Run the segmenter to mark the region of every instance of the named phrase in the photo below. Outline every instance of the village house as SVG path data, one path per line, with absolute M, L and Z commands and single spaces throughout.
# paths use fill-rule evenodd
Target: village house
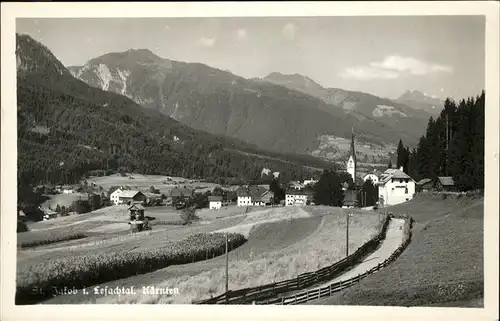
M 416 183 L 416 186 L 417 192 L 425 192 L 429 191 L 433 189 L 433 183 L 431 179 L 429 178 L 425 178 Z
M 208 197 L 209 205 L 209 209 L 220 209 L 222 206 L 222 200 L 223 200 L 222 196 L 210 196 Z
M 312 203 L 313 199 L 314 192 L 310 189 L 296 190 L 298 189 L 288 189 L 285 194 L 285 206 L 303 205 L 307 205 L 311 203 Z
M 291 181 L 288 185 L 289 188 L 292 189 L 300 190 L 304 188 L 306 186 L 298 181 Z
M 274 193 L 266 188 L 258 186 L 251 186 L 249 187 L 242 187 L 238 188 L 237 193 L 237 206 L 260 206 L 271 205 L 274 198 Z
M 363 182 L 365 182 L 370 179 L 371 179 L 372 183 L 376 185 L 378 184 L 379 180 L 378 176 L 377 175 L 373 173 L 368 173 L 370 174 L 366 174 L 363 178 Z
M 73 194 L 75 191 L 72 186 L 68 185 L 63 185 L 65 186 L 62 186 L 61 190 L 63 194 Z
M 110 194 L 110 198 L 111 202 L 115 205 L 126 204 L 128 204 L 133 201 L 136 202 L 144 202 L 146 199 L 146 197 L 142 192 L 133 190 L 124 190 L 120 188 L 114 191 L 114 192 Z
M 402 166 L 400 169 L 387 169 L 382 175 L 379 181 L 379 199 L 382 205 L 386 206 L 398 204 L 408 201 L 412 199 L 415 193 L 415 182 L 410 176 L 403 172 Z
M 146 203 L 151 204 L 157 204 L 161 203 L 162 199 L 162 197 L 160 194 L 156 194 L 149 192 L 144 192 L 143 194 L 145 195 L 146 199 Z
M 318 181 L 319 180 L 315 180 L 311 178 L 312 179 L 306 180 L 303 181 L 303 184 L 306 188 L 309 185 L 313 185 L 317 183 Z
M 436 181 L 435 179 L 434 187 L 437 191 L 456 192 L 456 187 L 454 181 L 452 177 L 437 177 Z

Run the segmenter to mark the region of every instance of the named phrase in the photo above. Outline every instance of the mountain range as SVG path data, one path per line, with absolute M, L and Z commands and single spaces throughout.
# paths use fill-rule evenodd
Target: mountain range
M 432 97 L 425 94 L 419 91 L 413 91 L 407 90 L 403 95 L 396 99 L 396 101 L 406 105 L 410 106 L 415 109 L 425 111 L 430 114 L 435 118 L 439 115 L 441 111 L 444 107 L 444 101 L 437 97 Z
M 43 181 L 71 183 L 93 170 L 137 171 L 146 174 L 159 174 L 202 178 L 224 182 L 230 179 L 244 181 L 259 179 L 263 168 L 279 171 L 284 179 L 309 177 L 316 169 L 333 168 L 334 164 L 311 156 L 294 154 L 283 154 L 262 149 L 255 145 L 237 139 L 199 131 L 177 121 L 154 108 L 144 108 L 126 96 L 93 87 L 75 77 L 45 46 L 26 35 L 16 35 L 18 143 L 18 186 L 27 186 Z M 157 67 L 158 59 L 147 51 L 125 53 L 125 58 L 133 53 L 134 63 Z M 123 91 L 148 89 L 137 84 L 157 81 L 151 75 L 143 74 L 143 78 L 127 82 Z M 110 80 L 106 89 L 118 89 L 120 85 Z M 134 60 L 136 56 L 143 57 L 138 61 Z M 196 64 L 194 71 L 199 72 Z
M 256 78 L 248 79 L 199 63 L 188 63 L 161 58 L 149 50 L 141 49 L 106 54 L 92 59 L 82 66 L 67 67 L 75 77 L 94 87 L 126 96 L 147 109 L 153 109 L 195 129 L 242 140 L 267 150 L 286 153 L 301 153 L 329 159 L 343 159 L 348 149 L 351 134 L 354 129 L 359 153 L 370 157 L 368 161 L 384 159 L 388 151 L 394 149 L 400 138 L 410 145 L 414 145 L 425 129 L 430 113 L 403 103 L 363 93 L 323 87 L 305 76 L 273 73 L 261 79 Z

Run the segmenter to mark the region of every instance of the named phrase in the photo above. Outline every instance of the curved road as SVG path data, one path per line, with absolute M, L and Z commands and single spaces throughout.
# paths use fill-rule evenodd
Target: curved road
M 337 282 L 348 280 L 358 275 L 366 272 L 379 264 L 384 262 L 403 242 L 404 232 L 403 225 L 404 227 L 405 220 L 401 219 L 393 219 L 389 222 L 386 237 L 375 251 L 369 255 L 359 264 L 350 270 L 332 280 L 318 284 L 308 288 L 280 295 L 281 297 L 288 296 L 318 289 L 323 288 Z M 287 302 L 294 299 L 293 298 L 284 301 Z

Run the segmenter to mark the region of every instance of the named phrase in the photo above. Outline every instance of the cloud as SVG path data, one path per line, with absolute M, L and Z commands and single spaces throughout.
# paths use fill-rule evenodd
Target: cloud
M 362 80 L 385 79 L 395 79 L 399 77 L 399 73 L 394 71 L 380 69 L 367 66 L 355 66 L 357 67 L 347 68 L 341 75 L 342 78 L 351 79 Z
M 394 55 L 388 56 L 381 62 L 374 62 L 370 64 L 373 67 L 382 68 L 391 70 L 395 70 L 401 72 L 407 72 L 413 75 L 425 75 L 430 73 L 439 72 L 453 72 L 453 68 L 449 66 L 425 62 L 411 57 L 405 57 Z
M 237 39 L 241 40 L 245 40 L 247 37 L 247 33 L 246 29 L 241 28 L 236 30 L 236 35 Z
M 216 40 L 215 36 L 214 38 L 202 37 L 200 40 L 200 44 L 205 47 L 213 47 L 215 44 Z
M 282 32 L 284 37 L 290 40 L 293 40 L 295 36 L 296 30 L 297 32 L 297 27 L 292 23 L 288 23 L 283 27 Z
M 412 57 L 404 57 L 396 55 L 386 56 L 381 62 L 372 62 L 364 66 L 356 66 L 348 68 L 341 73 L 341 77 L 349 79 L 363 80 L 384 79 L 396 79 L 404 75 L 420 76 L 440 72 L 453 72 L 453 68 L 449 66 L 426 62 Z

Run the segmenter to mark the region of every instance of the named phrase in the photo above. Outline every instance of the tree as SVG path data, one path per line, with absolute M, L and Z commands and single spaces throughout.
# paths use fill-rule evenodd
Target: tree
M 59 204 L 57 204 L 55 211 L 55 212 L 60 213 L 61 213 L 61 208 Z
M 269 188 L 272 193 L 273 191 L 274 197 L 274 199 L 273 200 L 274 204 L 278 204 L 283 200 L 285 199 L 285 191 L 281 186 L 279 178 L 273 178 L 270 183 L 270 187 Z
M 363 183 L 362 188 L 362 193 L 358 193 L 358 204 L 363 204 L 364 207 L 373 206 L 375 205 L 378 199 L 378 187 L 370 178 Z
M 97 210 L 97 209 L 101 208 L 101 196 L 97 194 L 91 193 L 90 193 L 88 197 L 88 199 L 91 211 Z
M 388 166 L 387 168 L 390 169 L 392 168 L 392 163 L 391 159 L 389 159 Z
M 314 203 L 318 205 L 337 206 L 342 206 L 343 202 L 344 196 L 341 185 L 341 180 L 339 176 L 335 171 L 331 170 L 325 170 L 316 184 L 314 188 Z
M 91 206 L 88 200 L 76 200 L 72 202 L 72 210 L 79 214 L 87 213 L 91 211 Z
M 184 224 L 187 225 L 191 224 L 194 221 L 198 220 L 199 218 L 197 215 L 195 206 L 194 204 L 190 204 L 184 208 L 180 211 L 180 216 Z

